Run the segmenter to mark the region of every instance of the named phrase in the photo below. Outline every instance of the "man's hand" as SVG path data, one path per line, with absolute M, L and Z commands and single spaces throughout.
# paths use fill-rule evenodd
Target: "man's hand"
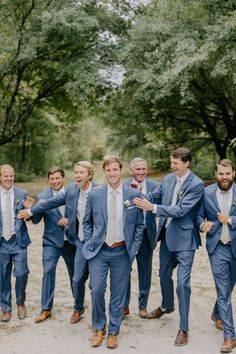
M 134 201 L 134 203 L 137 207 L 146 211 L 152 211 L 154 207 L 154 205 L 146 199 L 144 197 L 142 198 L 134 198 L 133 203 Z
M 210 221 L 208 221 L 204 222 L 201 226 L 201 231 L 204 232 L 209 232 L 212 228 L 214 225 L 214 223 Z
M 58 223 L 59 226 L 64 227 L 67 225 L 68 225 L 68 219 L 64 217 L 60 219 Z
M 30 209 L 34 204 L 35 203 L 35 199 L 30 197 L 31 196 L 27 196 L 25 201 L 23 201 L 23 204 L 26 209 Z
M 223 224 L 228 224 L 229 215 L 223 214 L 220 212 L 218 214 L 217 212 L 217 217 L 219 221 Z
M 28 209 L 23 209 L 22 211 L 21 209 L 17 215 L 17 219 L 22 219 L 26 220 L 30 218 L 30 216 L 27 210 Z

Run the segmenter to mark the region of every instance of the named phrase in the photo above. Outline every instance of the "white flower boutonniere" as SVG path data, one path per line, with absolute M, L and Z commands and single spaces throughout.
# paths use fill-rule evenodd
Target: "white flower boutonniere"
M 236 200 L 233 200 L 232 202 L 232 206 L 236 206 Z
M 129 200 L 125 200 L 123 203 L 126 208 L 130 207 L 131 204 Z
M 177 200 L 180 200 L 182 196 L 183 192 L 184 191 L 180 190 L 178 191 L 177 192 Z
M 21 201 L 18 199 L 16 199 L 15 203 L 16 207 L 19 203 Z

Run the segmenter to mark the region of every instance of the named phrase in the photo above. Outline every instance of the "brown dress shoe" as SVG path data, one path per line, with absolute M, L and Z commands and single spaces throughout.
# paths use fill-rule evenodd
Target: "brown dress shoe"
M 91 338 L 92 347 L 97 347 L 101 345 L 105 334 L 107 332 L 104 330 L 95 330 L 92 337 Z
M 175 345 L 178 346 L 182 346 L 187 344 L 188 342 L 188 332 L 180 330 L 179 331 L 175 340 Z
M 175 308 L 171 309 L 167 310 L 169 309 L 162 310 L 161 306 L 160 308 L 159 306 L 158 308 L 154 310 L 147 314 L 147 318 L 150 319 L 160 318 L 165 314 L 169 314 L 173 312 L 174 312 Z
M 118 345 L 118 336 L 113 336 L 115 335 L 108 334 L 107 343 L 107 348 L 116 348 Z
M 232 350 L 236 345 L 236 341 L 231 339 L 225 339 L 221 347 L 221 352 L 224 353 L 230 353 Z
M 11 312 L 4 312 L 2 313 L 1 322 L 9 322 L 11 318 Z
M 148 314 L 147 310 L 145 309 L 140 309 L 139 312 L 139 317 L 142 318 L 147 318 Z
M 23 303 L 22 305 L 18 305 L 17 314 L 19 318 L 20 319 L 22 320 L 27 317 L 27 312 L 26 307 Z
M 123 310 L 123 315 L 126 316 L 130 314 L 129 307 L 125 308 Z
M 84 312 L 84 310 L 78 311 L 79 310 L 74 310 L 73 314 L 72 314 L 70 322 L 71 324 L 75 324 L 79 322 L 80 321 L 82 317 L 81 316 Z
M 223 324 L 221 320 L 217 319 L 216 318 L 214 314 L 215 313 L 212 313 L 211 318 L 214 323 L 215 321 L 215 327 L 218 329 L 223 331 Z
M 42 310 L 38 317 L 35 319 L 35 323 L 40 323 L 46 320 L 46 319 L 51 317 L 52 315 L 51 310 Z

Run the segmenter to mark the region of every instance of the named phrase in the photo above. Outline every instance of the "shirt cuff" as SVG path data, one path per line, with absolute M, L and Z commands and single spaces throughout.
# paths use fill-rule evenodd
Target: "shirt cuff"
M 157 205 L 155 204 L 153 204 L 153 208 L 152 213 L 157 214 Z
M 29 217 L 33 216 L 33 212 L 32 214 L 31 209 L 26 209 L 29 215 Z

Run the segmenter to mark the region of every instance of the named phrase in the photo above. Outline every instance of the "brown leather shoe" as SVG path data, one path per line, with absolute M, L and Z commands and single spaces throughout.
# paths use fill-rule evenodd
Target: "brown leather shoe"
M 105 334 L 106 334 L 106 331 L 104 330 L 95 330 L 92 337 L 91 338 L 92 347 L 97 347 L 101 345 Z
M 169 314 L 173 312 L 174 312 L 175 308 L 171 309 L 167 310 L 169 309 L 162 310 L 161 306 L 160 308 L 159 306 L 158 308 L 154 310 L 147 314 L 147 318 L 150 319 L 160 318 L 165 314 Z
M 224 353 L 230 353 L 235 346 L 236 348 L 236 341 L 231 339 L 225 339 L 221 347 L 221 352 Z
M 1 322 L 9 322 L 11 318 L 11 312 L 4 312 L 2 313 Z
M 179 331 L 175 340 L 175 345 L 178 346 L 182 346 L 187 344 L 188 342 L 188 332 L 180 330 Z
M 215 321 L 215 326 L 218 330 L 222 330 L 223 332 L 223 324 L 221 320 L 217 319 L 216 318 L 214 314 L 215 313 L 212 313 L 211 318 L 214 323 Z
M 35 320 L 35 323 L 40 323 L 46 320 L 46 319 L 51 317 L 52 315 L 51 310 L 42 310 L 39 315 Z
M 123 310 L 123 315 L 126 316 L 130 314 L 129 307 L 125 308 Z
M 142 318 L 147 318 L 148 314 L 147 310 L 145 309 L 140 309 L 139 312 L 139 317 Z
M 81 317 L 84 312 L 84 310 L 78 311 L 79 310 L 74 310 L 74 311 L 71 317 L 70 322 L 71 324 L 75 324 L 79 322 L 80 321 L 82 317 Z
M 22 320 L 27 317 L 27 312 L 26 307 L 23 303 L 22 305 L 18 305 L 17 312 L 17 314 L 19 318 L 20 319 Z
M 116 348 L 118 345 L 118 336 L 113 336 L 115 335 L 108 334 L 107 343 L 107 348 Z

